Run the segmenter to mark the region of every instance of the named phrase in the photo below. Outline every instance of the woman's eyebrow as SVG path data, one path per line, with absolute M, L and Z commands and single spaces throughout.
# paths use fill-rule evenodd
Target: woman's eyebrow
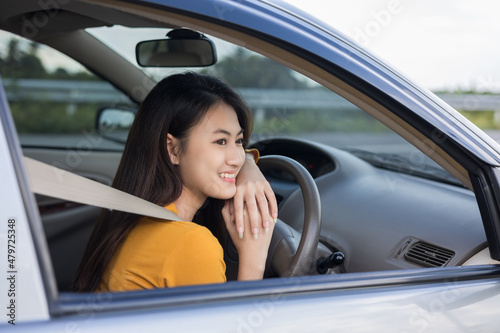
M 222 129 L 218 129 L 214 131 L 213 134 L 225 134 L 229 136 L 231 136 L 231 133 L 229 131 Z M 245 130 L 241 129 L 236 136 L 237 136 L 243 133 L 244 131 Z

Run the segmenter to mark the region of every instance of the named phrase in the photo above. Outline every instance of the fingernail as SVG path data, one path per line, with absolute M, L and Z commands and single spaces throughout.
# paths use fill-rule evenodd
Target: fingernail
M 269 223 L 270 222 L 266 221 L 264 222 L 265 232 L 266 233 L 270 232 L 269 231 Z
M 258 239 L 258 228 L 254 227 L 256 228 L 253 228 L 253 231 L 254 239 Z
M 269 231 L 269 227 L 265 227 L 265 233 L 267 234 Z
M 238 231 L 239 238 L 242 239 L 243 237 L 243 229 L 240 225 L 237 229 Z
M 275 217 L 273 221 L 276 225 L 277 222 L 277 218 Z

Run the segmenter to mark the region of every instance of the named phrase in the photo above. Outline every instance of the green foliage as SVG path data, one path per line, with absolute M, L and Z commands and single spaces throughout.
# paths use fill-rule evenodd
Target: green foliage
M 264 121 L 255 124 L 253 133 L 258 134 L 284 134 L 291 135 L 309 132 L 309 133 L 318 132 L 381 132 L 389 130 L 385 126 L 361 110 L 334 110 L 280 110 L 282 111 L 275 110 L 268 115 Z
M 337 110 L 287 109 L 285 105 L 282 110 L 272 109 L 263 110 L 261 117 L 255 123 L 254 134 L 286 134 L 291 135 L 307 132 L 377 132 L 387 131 L 386 127 L 361 110 Z M 233 55 L 223 58 L 214 66 L 201 72 L 222 77 L 235 88 L 274 89 L 323 89 L 317 86 L 312 87 L 292 70 L 272 60 L 250 52 L 239 47 Z M 94 119 L 98 105 L 92 102 L 75 105 L 45 101 L 36 101 L 25 100 L 11 103 L 11 109 L 19 133 L 78 133 L 84 130 L 91 130 L 94 126 Z M 3 78 L 17 79 L 28 78 L 32 79 L 83 80 L 99 80 L 97 77 L 86 71 L 71 72 L 61 67 L 49 72 L 38 55 L 39 44 L 29 43 L 12 37 L 8 44 L 4 57 L 0 57 L 0 72 Z M 495 122 L 493 111 L 476 111 L 461 113 L 482 129 L 500 128 Z
M 290 109 L 285 108 L 280 110 L 274 109 L 264 110 L 264 118 L 254 124 L 254 134 L 295 134 L 307 132 L 350 131 L 383 131 L 387 128 L 364 112 L 350 110 L 342 111 L 303 109 L 304 110 Z M 293 71 L 287 67 L 267 58 L 252 53 L 240 47 L 232 56 L 224 58 L 211 68 L 203 71 L 205 73 L 222 77 L 232 86 L 236 88 L 273 89 L 324 89 L 318 86 L 312 88 Z
M 95 103 L 85 103 L 74 105 L 49 101 L 37 101 L 27 99 L 17 102 L 11 102 L 10 107 L 18 133 L 80 133 L 84 130 L 91 130 L 94 126 L 96 111 L 99 106 Z M 5 57 L 0 59 L 0 73 L 2 78 L 15 79 L 21 79 L 25 78 L 34 79 L 84 80 L 97 80 L 99 79 L 87 71 L 69 72 L 63 68 L 58 68 L 51 72 L 47 70 L 37 53 L 39 45 L 35 43 L 28 44 L 17 38 L 10 38 Z
M 495 119 L 495 113 L 491 111 L 463 111 L 459 110 L 460 113 L 477 126 L 482 129 L 500 129 L 500 124 Z
M 85 130 L 88 131 L 94 128 L 95 115 L 98 105 L 89 103 L 87 104 L 75 106 L 47 101 L 37 101 L 36 103 L 28 101 L 11 103 L 11 112 L 15 122 L 18 133 L 80 133 Z
M 37 53 L 40 45 L 33 42 L 29 44 L 27 52 L 26 49 L 26 42 L 16 38 L 10 38 L 7 48 L 7 52 L 4 58 L 0 58 L 0 73 L 3 78 L 19 79 L 23 78 L 38 79 L 54 79 L 77 80 L 99 80 L 96 76 L 86 71 L 68 72 L 63 68 L 56 68 L 53 72 L 49 72 L 45 67 Z
M 209 69 L 202 70 L 202 73 L 209 74 L 224 78 L 233 88 L 270 88 L 291 89 L 306 88 L 307 84 L 297 78 L 292 70 L 272 60 L 252 53 L 242 48 L 238 48 L 234 54 L 221 60 L 215 65 Z

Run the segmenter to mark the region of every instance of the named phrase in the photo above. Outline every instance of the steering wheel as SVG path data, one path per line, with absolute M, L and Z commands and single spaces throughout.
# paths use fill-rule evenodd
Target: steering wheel
M 262 171 L 280 169 L 290 173 L 299 184 L 303 195 L 305 212 L 302 235 L 280 220 L 276 223 L 269 249 L 264 277 L 289 277 L 306 275 L 314 265 L 313 259 L 317 249 L 319 240 L 321 221 L 321 209 L 319 193 L 315 181 L 307 170 L 299 163 L 291 158 L 275 155 L 260 157 L 258 165 Z M 236 280 L 238 269 L 238 263 L 237 252 L 228 236 L 224 250 L 226 266 L 226 275 L 228 280 Z

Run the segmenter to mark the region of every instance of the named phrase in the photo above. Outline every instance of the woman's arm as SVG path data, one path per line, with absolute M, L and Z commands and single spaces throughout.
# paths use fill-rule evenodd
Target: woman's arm
M 237 190 L 233 199 L 234 205 L 231 207 L 235 220 L 236 229 L 241 239 L 244 234 L 247 227 L 253 237 L 259 237 L 260 231 L 263 228 L 268 230 L 276 221 L 278 216 L 278 211 L 276 199 L 273 190 L 257 166 L 255 160 L 255 156 L 247 152 L 245 162 L 238 175 L 236 181 Z M 245 227 L 244 218 L 244 214 L 245 208 L 248 212 L 249 224 Z

